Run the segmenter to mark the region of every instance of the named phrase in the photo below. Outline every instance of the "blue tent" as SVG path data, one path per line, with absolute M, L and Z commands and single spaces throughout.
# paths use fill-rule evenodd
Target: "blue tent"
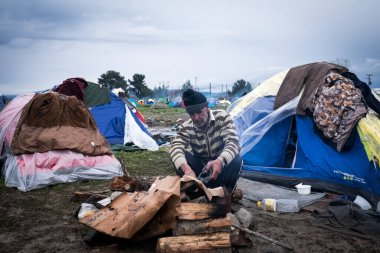
M 119 144 L 123 145 L 132 142 L 137 146 L 143 149 L 154 150 L 158 150 L 158 145 L 151 136 L 151 135 L 144 125 L 122 99 L 115 95 L 114 93 L 110 92 L 111 102 L 106 104 L 95 106 L 90 111 L 100 131 L 110 144 Z
M 273 110 L 276 94 L 287 71 L 285 71 L 262 83 L 263 87 L 254 90 L 242 99 L 235 102 L 228 109 L 235 123 L 240 138 L 241 152 L 244 163 L 242 177 L 258 181 L 276 184 L 288 187 L 293 187 L 299 183 L 311 184 L 313 190 L 329 191 L 342 194 L 361 195 L 374 205 L 380 200 L 380 172 L 377 164 L 369 158 L 356 128 L 352 131 L 353 144 L 351 149 L 339 152 L 327 143 L 325 139 L 315 131 L 314 123 L 311 116 L 303 116 L 295 114 L 300 96 L 294 99 L 278 109 Z

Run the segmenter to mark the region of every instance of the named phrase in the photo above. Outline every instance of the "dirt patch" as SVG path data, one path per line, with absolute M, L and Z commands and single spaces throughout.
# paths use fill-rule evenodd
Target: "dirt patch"
M 110 188 L 111 181 L 87 181 L 53 186 L 42 189 L 24 193 L 12 188 L 1 187 L 0 196 L 0 252 L 155 252 L 156 239 L 138 243 L 109 237 L 97 238 L 97 242 L 92 246 L 86 245 L 85 241 L 91 234 L 93 230 L 79 223 L 77 219 L 73 214 L 81 203 L 70 200 L 75 191 L 104 190 Z M 237 211 L 241 207 L 248 209 L 254 215 L 254 224 L 252 229 L 266 236 L 290 245 L 296 252 L 380 252 L 380 245 L 368 240 L 342 234 L 326 229 L 312 226 L 310 222 L 311 212 L 306 210 L 293 214 L 281 214 L 267 212 L 257 208 L 253 202 L 244 201 L 233 205 L 233 210 Z M 236 252 L 288 252 L 284 248 L 272 244 L 255 236 L 251 236 L 253 243 L 253 248 L 239 248 Z
M 254 215 L 254 224 L 252 230 L 288 245 L 293 248 L 293 252 L 380 252 L 380 245 L 368 240 L 363 239 L 353 236 L 344 234 L 320 227 L 313 226 L 310 222 L 313 219 L 311 210 L 318 208 L 318 204 L 309 206 L 306 210 L 301 210 L 301 212 L 292 214 L 267 212 L 256 207 L 255 202 L 245 202 L 244 206 L 240 204 L 235 204 L 233 209 L 237 210 L 242 207 L 246 208 Z M 278 245 L 274 245 L 266 241 L 255 236 L 251 236 L 253 243 L 253 247 L 249 249 L 239 249 L 239 252 L 292 252 Z

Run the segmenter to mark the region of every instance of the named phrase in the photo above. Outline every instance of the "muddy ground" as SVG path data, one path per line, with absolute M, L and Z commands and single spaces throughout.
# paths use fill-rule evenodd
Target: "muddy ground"
M 0 252 L 155 252 L 156 239 L 137 243 L 126 240 L 117 240 L 113 238 L 98 235 L 95 240 L 88 240 L 93 230 L 79 223 L 77 219 L 73 214 L 81 202 L 75 202 L 70 199 L 75 191 L 100 191 L 109 189 L 111 181 L 87 181 L 53 186 L 25 193 L 15 189 L 2 187 L 0 194 Z M 240 207 L 244 207 L 252 212 L 254 221 L 252 229 L 266 236 L 291 246 L 295 252 L 380 252 L 380 245 L 370 241 L 313 226 L 310 224 L 312 206 L 296 214 L 282 214 L 266 212 L 257 208 L 255 203 L 245 200 L 233 204 L 233 210 L 237 211 Z M 234 248 L 234 252 L 292 252 L 255 236 L 251 236 L 254 245 L 249 248 Z
M 8 188 L 3 185 L 3 179 L 1 179 L 0 196 L 0 252 L 155 252 L 156 239 L 146 241 L 138 243 L 98 235 L 90 240 L 93 230 L 80 223 L 74 213 L 81 203 L 70 200 L 75 191 L 106 191 L 110 189 L 111 181 L 86 181 L 52 186 L 29 192 L 21 192 L 13 188 Z M 233 204 L 233 210 L 237 211 L 241 207 L 248 209 L 253 215 L 254 222 L 252 230 L 291 246 L 293 251 L 288 250 L 252 235 L 253 246 L 249 248 L 233 248 L 233 252 L 363 252 L 380 252 L 380 245 L 371 241 L 314 226 L 311 223 L 313 209 L 322 207 L 317 203 L 295 214 L 282 214 L 266 212 L 257 208 L 255 203 L 245 200 Z

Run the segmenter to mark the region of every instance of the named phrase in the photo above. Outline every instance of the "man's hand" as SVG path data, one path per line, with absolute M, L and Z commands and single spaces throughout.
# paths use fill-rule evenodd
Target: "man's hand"
M 212 171 L 211 180 L 216 180 L 219 175 L 220 173 L 221 175 L 223 165 L 222 164 L 221 160 L 217 159 L 210 161 L 206 166 L 206 172 L 210 169 L 212 168 Z
M 187 175 L 192 176 L 196 178 L 196 176 L 194 172 L 191 168 L 187 163 L 183 163 L 185 164 L 182 164 L 180 168 L 184 173 L 184 175 Z

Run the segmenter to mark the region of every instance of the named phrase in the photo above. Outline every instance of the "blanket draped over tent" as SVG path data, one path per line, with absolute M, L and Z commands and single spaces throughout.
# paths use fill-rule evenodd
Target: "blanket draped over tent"
M 309 107 L 311 100 L 317 90 L 323 82 L 323 78 L 329 71 L 333 70 L 339 73 L 348 71 L 348 69 L 339 65 L 334 64 L 325 62 L 316 62 L 318 63 L 313 63 L 291 68 L 284 79 L 276 97 L 276 101 L 274 107 L 276 109 L 288 102 L 300 94 L 303 89 L 301 98 L 297 108 L 297 113 L 303 115 L 305 114 L 305 110 Z
M 331 102 L 323 92 L 317 94 L 318 89 L 323 85 L 330 70 L 337 69 L 345 77 L 345 68 L 334 64 L 324 63 L 313 63 L 294 68 L 290 71 L 284 71 L 265 81 L 259 86 L 245 96 L 235 102 L 227 109 L 234 121 L 240 138 L 241 154 L 244 163 L 242 177 L 292 187 L 301 182 L 311 184 L 313 190 L 326 190 L 339 193 L 361 195 L 374 205 L 380 200 L 380 174 L 378 161 L 380 141 L 377 135 L 380 124 L 379 115 L 371 111 L 367 113 L 366 105 L 372 107 L 379 103 L 370 98 L 371 103 L 363 103 L 368 99 L 358 89 L 351 86 L 348 93 L 343 92 L 339 95 L 347 95 L 350 99 L 341 98 L 342 106 L 355 113 L 340 116 L 334 123 L 343 122 L 347 127 L 350 144 L 347 150 L 342 150 L 331 144 L 325 136 L 320 133 L 312 114 L 312 100 L 318 99 L 316 95 L 324 102 Z M 338 81 L 326 88 L 332 91 L 340 86 Z M 305 87 L 305 83 L 313 81 L 314 85 Z M 298 77 L 294 70 L 302 70 Z M 359 94 L 362 99 L 354 98 Z M 339 128 L 339 124 L 333 126 Z
M 72 78 L 66 79 L 63 83 L 52 89 L 54 91 L 67 96 L 74 96 L 79 100 L 83 102 L 84 98 L 83 89 L 87 87 L 88 84 L 87 84 L 86 80 L 82 78 L 76 77 L 77 78 Z
M 347 143 L 352 131 L 359 119 L 366 115 L 368 111 L 361 94 L 360 90 L 355 87 L 352 81 L 337 73 L 332 72 L 326 75 L 324 83 L 320 86 L 311 103 L 311 109 L 316 127 L 317 127 L 327 140 L 331 140 L 338 151 L 350 148 L 351 143 L 353 142 Z
M 42 94 L 36 94 L 33 98 L 23 109 L 20 120 L 17 125 L 12 144 L 12 150 L 15 155 L 26 153 L 45 152 L 51 150 L 57 150 L 68 149 L 88 155 L 112 154 L 107 142 L 97 129 L 96 124 L 88 110 L 83 103 L 78 100 L 73 96 L 67 96 L 54 92 L 50 92 Z

